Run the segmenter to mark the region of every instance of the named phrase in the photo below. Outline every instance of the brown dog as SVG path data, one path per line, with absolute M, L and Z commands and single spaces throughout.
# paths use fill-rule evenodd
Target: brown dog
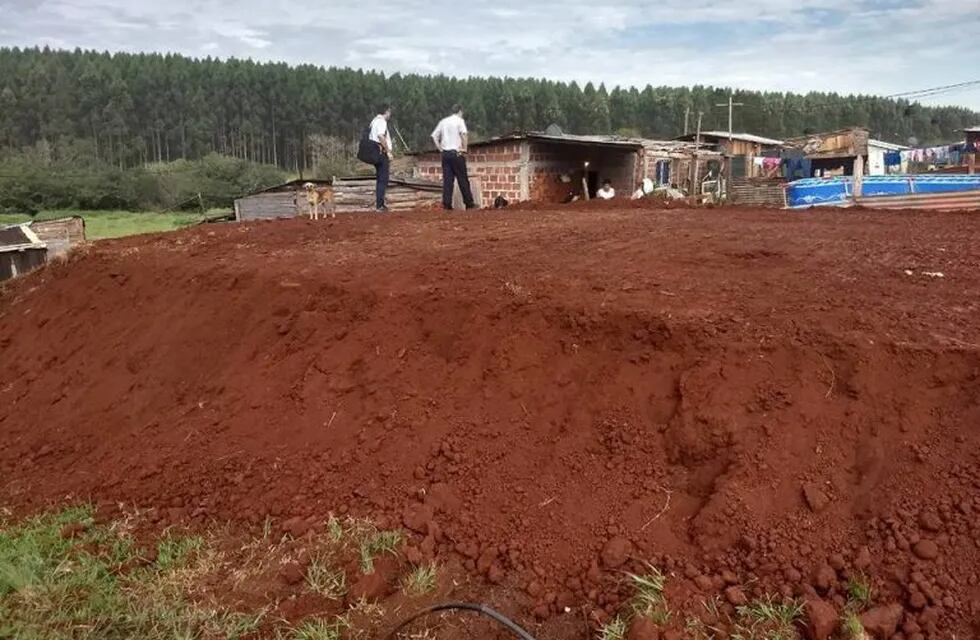
M 337 218 L 332 206 L 334 201 L 332 187 L 317 187 L 315 184 L 307 182 L 304 186 L 307 196 L 307 200 L 309 207 L 308 214 L 311 220 L 319 220 L 320 216 L 320 206 L 325 205 L 331 210 L 329 211 L 331 218 Z

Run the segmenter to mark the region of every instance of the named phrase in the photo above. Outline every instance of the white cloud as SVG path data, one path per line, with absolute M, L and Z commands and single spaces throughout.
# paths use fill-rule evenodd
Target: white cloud
M 388 71 L 481 75 L 513 75 L 643 86 L 709 84 L 756 89 L 888 94 L 980 78 L 964 48 L 980 30 L 980 0 L 752 0 L 722 4 L 712 0 L 621 0 L 604 3 L 569 0 L 457 2 L 450 0 L 332 0 L 302 5 L 275 0 L 0 0 L 0 45 L 32 46 L 36 44 L 131 51 L 149 50 L 375 68 Z M 980 89 L 938 97 L 933 102 L 962 104 L 980 109 Z

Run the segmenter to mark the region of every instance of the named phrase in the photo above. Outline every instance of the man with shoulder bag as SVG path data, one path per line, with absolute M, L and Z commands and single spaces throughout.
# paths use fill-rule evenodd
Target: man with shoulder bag
M 386 191 L 390 174 L 390 164 L 393 157 L 391 138 L 388 125 L 391 115 L 391 106 L 386 104 L 381 106 L 376 116 L 365 131 L 360 142 L 358 153 L 358 157 L 361 161 L 374 166 L 376 171 L 376 199 L 375 210 L 382 213 L 388 212 L 385 200 Z

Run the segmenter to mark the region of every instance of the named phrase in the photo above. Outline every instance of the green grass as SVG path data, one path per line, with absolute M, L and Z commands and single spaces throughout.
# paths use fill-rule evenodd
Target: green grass
M 845 640 L 864 640 L 866 634 L 863 626 L 857 614 L 853 612 L 846 612 L 843 618 L 841 626 L 844 633 Z
M 261 615 L 249 615 L 199 605 L 186 597 L 187 589 L 211 568 L 216 552 L 203 548 L 203 540 L 169 535 L 160 542 L 156 563 L 146 562 L 124 525 L 95 525 L 90 507 L 72 507 L 57 513 L 39 516 L 21 523 L 0 525 L 0 637 L 28 640 L 110 640 L 136 638 L 159 640 L 202 638 L 236 639 L 256 631 Z M 72 523 L 82 523 L 87 527 L 73 538 L 62 538 L 62 528 Z
M 319 555 L 313 558 L 306 575 L 307 583 L 311 590 L 329 599 L 338 600 L 344 597 L 347 592 L 346 575 L 343 570 L 332 567 L 327 556 Z
M 871 605 L 873 598 L 873 590 L 867 578 L 863 576 L 855 576 L 850 578 L 847 584 L 848 601 L 848 605 L 859 610 L 867 609 Z
M 804 609 L 802 604 L 794 600 L 778 600 L 770 596 L 743 606 L 737 607 L 736 612 L 738 616 L 736 627 L 730 636 L 732 640 L 795 640 L 800 637 L 796 629 L 796 622 L 802 618 Z
M 662 572 L 652 565 L 648 565 L 646 573 L 642 575 L 628 574 L 634 588 L 635 594 L 631 602 L 634 614 L 647 617 L 660 626 L 669 624 L 671 613 L 667 606 L 664 590 L 666 585 L 666 578 Z
M 373 573 L 374 569 L 374 559 L 378 556 L 387 553 L 392 555 L 397 554 L 397 550 L 403 538 L 401 532 L 397 531 L 381 531 L 373 534 L 362 541 L 360 548 L 361 566 L 364 573 Z
M 205 217 L 198 213 L 165 213 L 118 211 L 91 211 L 62 210 L 58 211 L 43 211 L 36 216 L 35 220 L 48 220 L 77 215 L 84 217 L 86 228 L 86 235 L 89 240 L 95 240 L 174 230 L 198 223 Z M 15 214 L 0 214 L 0 226 L 30 221 L 30 216 Z
M 403 591 L 410 596 L 420 596 L 425 595 L 431 592 L 436 588 L 437 582 L 438 567 L 434 564 L 416 566 L 406 578 L 403 585 Z
M 624 640 L 628 629 L 628 624 L 626 620 L 619 616 L 617 616 L 611 620 L 600 628 L 598 635 L 599 640 Z
M 290 637 L 293 640 L 341 640 L 348 625 L 345 619 L 341 618 L 329 622 L 317 619 L 307 621 L 295 629 Z

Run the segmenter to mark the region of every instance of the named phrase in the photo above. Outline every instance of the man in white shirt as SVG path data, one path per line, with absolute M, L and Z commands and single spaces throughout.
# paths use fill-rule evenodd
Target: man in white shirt
M 612 185 L 610 180 L 604 180 L 602 187 L 598 190 L 596 194 L 599 199 L 610 200 L 614 198 L 616 193 Z
M 473 198 L 467 170 L 466 159 L 468 131 L 463 117 L 463 108 L 459 105 L 454 105 L 452 114 L 439 122 L 432 134 L 432 138 L 442 155 L 443 181 L 443 208 L 450 211 L 453 207 L 453 201 L 454 181 L 458 182 L 466 209 L 476 208 Z
M 393 157 L 391 140 L 388 128 L 388 122 L 391 116 L 391 106 L 386 104 L 379 109 L 378 114 L 371 123 L 370 128 L 369 139 L 380 146 L 379 162 L 375 164 L 376 174 L 376 211 L 381 212 L 388 212 L 385 202 L 386 189 L 388 184 L 390 172 L 390 162 Z

